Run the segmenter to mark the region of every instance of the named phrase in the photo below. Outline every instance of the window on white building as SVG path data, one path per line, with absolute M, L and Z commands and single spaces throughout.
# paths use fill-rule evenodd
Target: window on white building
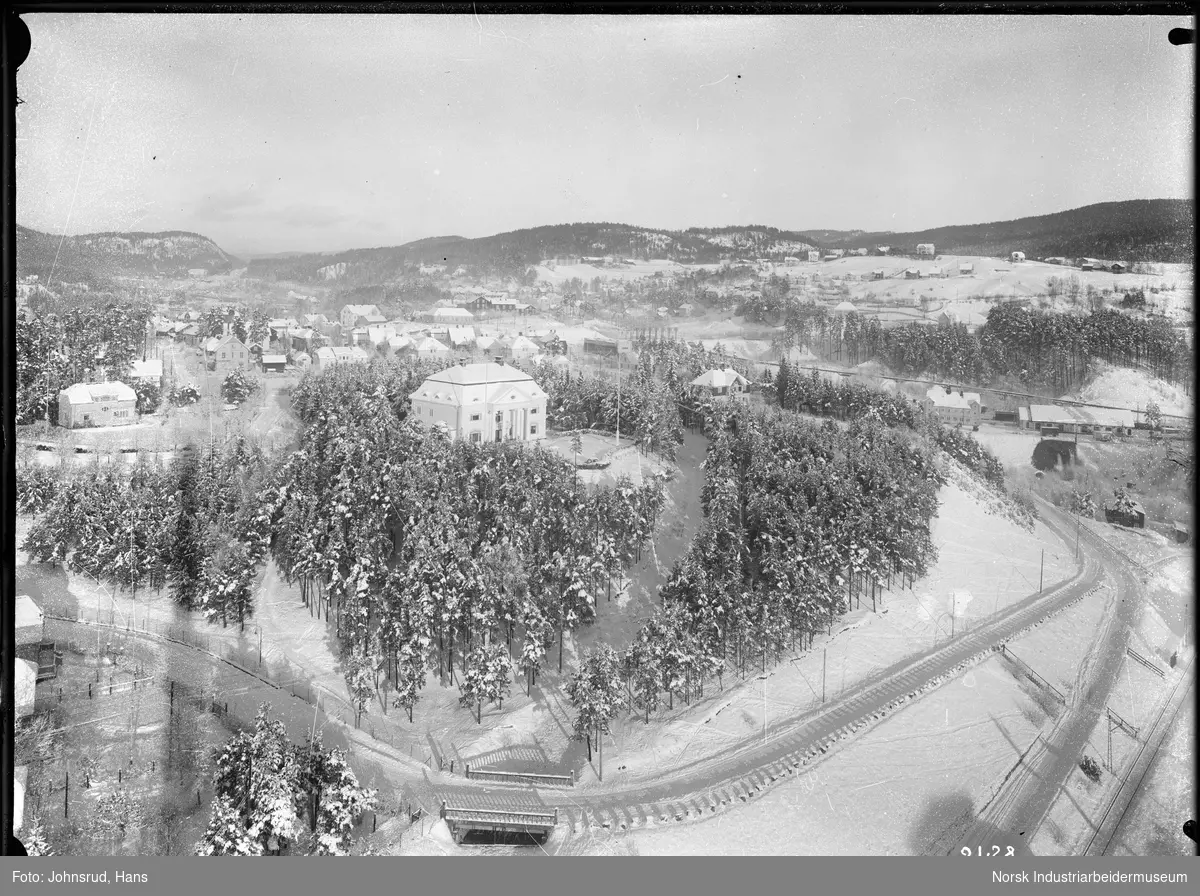
M 531 415 L 536 415 L 539 413 L 539 409 L 535 407 L 530 411 Z
M 479 421 L 481 418 L 481 414 L 472 414 L 469 419 L 473 422 Z
M 481 443 L 482 439 L 482 434 L 479 432 L 471 432 L 470 435 L 470 442 L 477 444 Z
M 538 428 L 536 424 L 532 424 L 530 427 L 530 435 L 537 435 Z

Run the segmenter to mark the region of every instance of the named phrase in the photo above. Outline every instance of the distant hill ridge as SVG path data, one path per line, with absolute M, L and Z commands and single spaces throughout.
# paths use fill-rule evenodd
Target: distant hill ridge
M 18 225 L 16 235 L 17 276 L 35 274 L 45 283 L 52 274 L 56 281 L 93 283 L 97 278 L 136 274 L 161 274 L 184 275 L 188 270 L 203 269 L 209 272 L 226 272 L 240 265 L 240 261 L 222 250 L 216 243 L 203 235 L 184 231 L 91 233 L 65 237 L 44 233 Z
M 1194 202 L 1190 199 L 1155 199 L 1099 203 L 1062 212 L 1001 222 L 948 226 L 908 233 L 876 232 L 805 231 L 803 237 L 818 238 L 822 245 L 840 248 L 886 244 L 895 249 L 914 249 L 917 243 L 933 243 L 940 254 L 1003 256 L 1019 250 L 1031 258 L 1061 256 L 1070 258 L 1087 257 L 1126 261 L 1189 262 L 1193 259 L 1194 233 Z
M 939 254 L 1006 256 L 1017 249 L 1033 259 L 1050 256 L 1087 257 L 1128 261 L 1191 262 L 1194 244 L 1194 205 L 1193 200 L 1157 199 L 1100 203 L 1058 213 L 1001 222 L 950 226 L 908 233 L 822 230 L 789 231 L 763 225 L 690 228 L 678 231 L 604 222 L 547 225 L 476 238 L 455 235 L 428 237 L 401 245 L 324 253 L 293 253 L 256 257 L 248 263 L 247 276 L 310 281 L 333 280 L 380 284 L 399 275 L 412 263 L 475 267 L 490 273 L 517 275 L 540 260 L 567 257 L 661 258 L 684 263 L 713 263 L 725 260 L 768 258 L 776 261 L 814 249 L 853 249 L 889 245 L 894 253 L 914 252 L 917 243 L 934 243 Z M 53 265 L 56 279 L 128 273 L 181 274 L 194 267 L 222 273 L 242 264 L 203 235 L 177 231 L 154 233 L 99 233 L 63 238 L 17 226 L 17 274 L 38 273 L 44 278 Z

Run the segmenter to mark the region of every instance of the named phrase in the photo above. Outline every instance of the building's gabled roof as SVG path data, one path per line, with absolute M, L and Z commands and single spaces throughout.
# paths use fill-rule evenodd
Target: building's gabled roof
M 509 348 L 512 353 L 524 353 L 537 352 L 540 348 L 531 340 L 523 335 L 519 335 L 512 340 Z
M 131 376 L 138 379 L 145 378 L 161 378 L 163 374 L 163 364 L 162 359 L 150 359 L 143 361 L 136 360 L 131 363 Z
M 727 388 L 735 382 L 740 382 L 744 385 L 748 385 L 749 381 L 738 372 L 730 368 L 709 370 L 692 380 L 690 385 L 711 388 Z
M 214 352 L 221 342 L 221 338 L 213 336 L 207 339 L 204 344 L 204 348 L 205 352 Z
M 374 305 L 367 305 L 349 304 L 343 307 L 343 312 L 350 311 L 355 317 L 362 316 L 366 316 L 378 314 L 378 308 Z
M 427 336 L 416 343 L 416 352 L 448 352 L 449 348 L 435 338 Z
M 945 408 L 970 409 L 972 404 L 979 405 L 981 401 L 980 394 L 971 392 L 961 393 L 956 390 L 949 393 L 942 387 L 934 386 L 927 391 L 926 396 L 936 407 Z
M 289 336 L 294 339 L 298 338 L 302 340 L 310 340 L 314 335 L 315 331 L 311 328 L 303 327 L 289 330 Z
M 19 629 L 28 627 L 41 626 L 44 618 L 43 612 L 34 600 L 29 595 L 17 595 L 16 600 L 14 628 Z
M 413 345 L 413 341 L 408 335 L 398 334 L 391 337 L 387 340 L 389 347 L 394 351 L 398 351 L 409 347 Z
M 480 335 L 475 340 L 475 344 L 477 347 L 485 350 L 497 343 L 496 337 L 490 336 L 486 336 Z
M 315 356 L 324 364 L 332 362 L 364 361 L 369 359 L 369 355 L 358 346 L 340 346 L 336 347 L 326 346 L 316 350 Z
M 75 384 L 63 390 L 69 404 L 74 405 L 124 401 L 136 401 L 136 393 L 131 387 L 121 382 L 105 382 L 107 383 Z
M 368 339 L 372 344 L 378 344 L 385 341 L 396 334 L 394 326 L 388 325 L 383 326 L 370 326 L 366 328 Z
M 260 357 L 263 364 L 286 364 L 286 354 L 264 354 Z
M 1050 405 L 1029 405 L 1030 420 L 1037 424 L 1074 424 L 1076 419 L 1067 408 Z
M 834 307 L 833 311 L 839 313 L 857 312 L 856 307 L 848 301 L 843 301 Z
M 433 317 L 441 319 L 450 319 L 471 320 L 474 316 L 468 309 L 460 307 L 448 307 L 444 308 L 436 308 L 433 313 Z
M 453 346 L 457 346 L 469 344 L 475 341 L 475 334 L 473 326 L 448 326 L 447 337 Z
M 216 341 L 215 348 L 219 348 L 228 345 L 236 344 L 247 350 L 247 346 L 232 334 L 228 334 L 221 338 L 214 337 L 210 342 Z
M 477 406 L 533 401 L 546 398 L 546 394 L 529 375 L 514 367 L 493 362 L 454 365 L 429 377 L 409 398 L 416 400 L 470 408 Z

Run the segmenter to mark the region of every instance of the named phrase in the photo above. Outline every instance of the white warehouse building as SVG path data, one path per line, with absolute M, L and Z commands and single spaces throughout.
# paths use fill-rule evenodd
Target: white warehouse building
M 528 374 L 501 362 L 460 363 L 429 377 L 410 397 L 414 418 L 426 426 L 443 426 L 452 438 L 467 439 L 475 443 L 512 440 L 537 441 L 546 438 L 546 417 L 547 395 Z

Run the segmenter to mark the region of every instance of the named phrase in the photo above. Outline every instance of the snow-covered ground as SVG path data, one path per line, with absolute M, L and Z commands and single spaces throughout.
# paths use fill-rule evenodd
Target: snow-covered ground
M 1185 699 L 1183 706 L 1146 777 L 1109 850 L 1109 855 L 1195 855 L 1195 843 L 1184 835 L 1179 819 L 1196 819 L 1197 811 L 1194 764 L 1196 711 L 1194 699 Z
M 1194 412 L 1194 400 L 1177 387 L 1142 371 L 1108 365 L 1098 361 L 1097 370 L 1080 390 L 1062 397 L 1144 411 L 1150 402 L 1157 403 L 1162 413 L 1191 417 Z
M 977 812 L 1035 736 L 1038 728 L 1026 719 L 1028 699 L 995 658 L 979 665 L 834 751 L 804 775 L 777 786 L 752 803 L 729 810 L 710 820 L 645 830 L 617 836 L 632 841 L 640 855 L 917 855 L 961 814 Z

